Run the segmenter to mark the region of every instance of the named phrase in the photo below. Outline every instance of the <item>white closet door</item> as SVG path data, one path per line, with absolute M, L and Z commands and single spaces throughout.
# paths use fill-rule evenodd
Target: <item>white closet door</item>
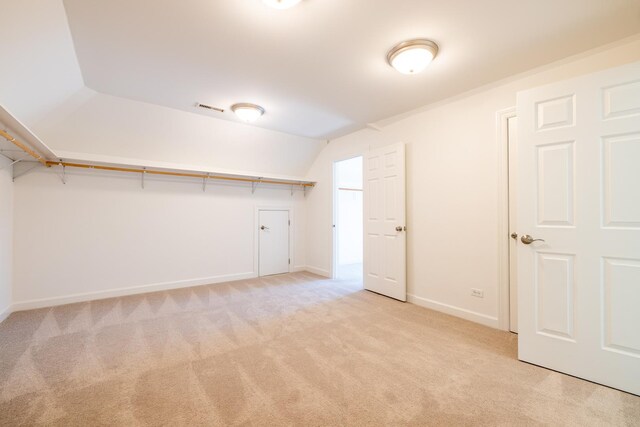
M 365 156 L 364 179 L 364 212 L 365 217 L 364 232 L 365 236 L 364 249 L 364 288 L 406 302 L 406 248 L 405 175 L 405 144 L 396 144 L 369 151 Z
M 259 210 L 259 275 L 263 276 L 286 273 L 289 272 L 289 212 L 281 210 Z
M 529 243 L 526 237 L 518 242 L 518 297 L 519 359 L 640 395 L 640 62 L 525 92 L 518 94 L 518 191 L 517 222 L 520 233 L 544 240 Z

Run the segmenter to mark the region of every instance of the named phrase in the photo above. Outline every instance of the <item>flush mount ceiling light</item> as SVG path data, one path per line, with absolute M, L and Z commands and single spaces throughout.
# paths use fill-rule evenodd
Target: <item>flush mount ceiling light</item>
M 387 55 L 387 61 L 391 66 L 401 73 L 406 74 L 416 74 L 425 69 L 438 53 L 438 48 L 437 44 L 429 40 L 421 39 L 416 39 L 403 42 L 391 49 Z
M 248 103 L 238 103 L 231 106 L 231 110 L 242 120 L 246 122 L 253 122 L 263 115 L 265 112 L 264 108 L 254 104 Z
M 278 9 L 287 9 L 294 6 L 298 4 L 301 0 L 263 0 L 264 3 L 271 7 Z

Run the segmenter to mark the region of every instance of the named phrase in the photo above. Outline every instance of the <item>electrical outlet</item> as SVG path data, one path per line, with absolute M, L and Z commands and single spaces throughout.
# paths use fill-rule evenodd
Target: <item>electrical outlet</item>
M 484 291 L 480 289 L 471 288 L 471 295 L 478 298 L 483 298 L 484 296 Z

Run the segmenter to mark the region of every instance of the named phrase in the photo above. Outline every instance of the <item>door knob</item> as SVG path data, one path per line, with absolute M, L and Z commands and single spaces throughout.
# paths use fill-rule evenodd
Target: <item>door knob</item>
M 528 235 L 523 235 L 521 238 L 522 243 L 528 245 L 536 241 L 546 242 L 545 241 L 544 239 L 535 239 L 531 236 L 527 234 Z
M 263 230 L 267 230 L 270 228 L 268 227 L 267 227 L 263 225 L 263 226 L 260 227 L 262 231 Z
M 515 232 L 514 232 L 512 233 L 511 233 L 510 237 L 514 239 L 515 240 L 517 240 L 518 236 L 519 235 Z
M 403 231 L 403 227 L 402 226 L 398 226 L 394 229 L 398 232 L 399 232 Z

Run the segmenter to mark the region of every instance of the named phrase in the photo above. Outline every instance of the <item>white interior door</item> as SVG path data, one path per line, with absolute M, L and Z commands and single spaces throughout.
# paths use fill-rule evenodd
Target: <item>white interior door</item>
M 519 359 L 640 395 L 640 62 L 567 81 L 518 94 L 518 192 L 517 221 L 520 232 L 545 241 L 518 244 Z
M 259 210 L 259 275 L 262 276 L 280 274 L 289 272 L 289 265 L 290 261 L 289 250 L 289 212 L 285 210 Z
M 365 156 L 364 179 L 365 186 L 364 195 L 364 213 L 365 217 L 364 232 L 364 288 L 406 302 L 406 244 L 405 181 L 405 144 L 396 144 L 369 151 Z

